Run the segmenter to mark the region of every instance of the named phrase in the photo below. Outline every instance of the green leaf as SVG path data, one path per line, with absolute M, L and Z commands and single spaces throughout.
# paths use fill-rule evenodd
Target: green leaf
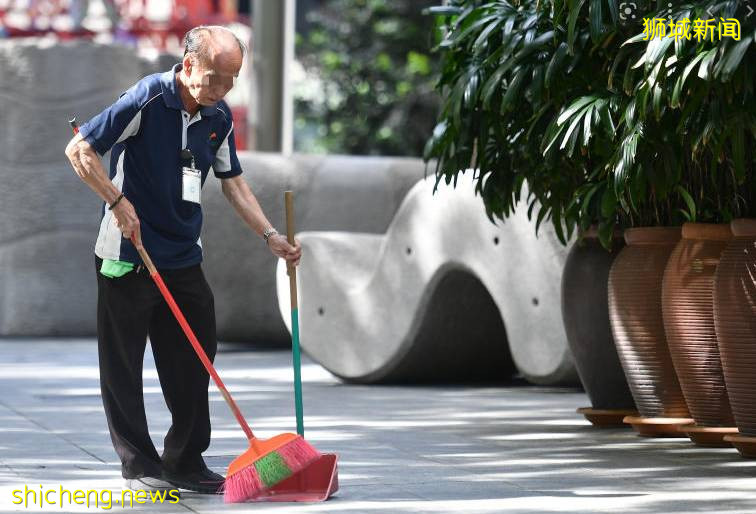
M 622 48 L 618 51 L 608 75 L 607 84 L 608 89 L 613 91 L 614 89 L 613 85 L 614 81 L 614 77 L 617 69 L 619 65 L 625 57 L 629 52 L 629 49 Z
M 579 15 L 585 0 L 570 0 L 569 14 L 568 19 L 568 36 L 567 40 L 570 53 L 574 55 L 574 45 L 577 35 L 577 33 L 575 29 Z
M 472 45 L 472 49 L 475 51 L 479 50 L 483 45 L 488 43 L 488 39 L 492 32 L 500 27 L 502 20 L 500 19 L 496 19 L 485 28 L 481 32 Z
M 622 43 L 621 47 L 639 42 L 644 41 L 645 36 L 646 37 L 644 33 L 640 33 L 628 39 L 624 42 Z
M 600 243 L 607 249 L 611 249 L 613 240 L 613 236 L 615 228 L 615 223 L 614 219 L 609 221 L 602 221 L 599 225 L 598 234 Z
M 580 218 L 583 219 L 587 218 L 588 212 L 589 207 L 590 209 L 590 203 L 593 196 L 599 188 L 600 186 L 599 184 L 595 184 L 590 187 L 583 198 L 581 202 L 580 214 Z
M 704 57 L 701 62 L 698 73 L 699 78 L 703 79 L 708 81 L 711 73 L 712 64 L 713 60 L 716 56 L 717 47 L 712 49 L 704 53 Z
M 542 142 L 541 151 L 544 156 L 548 153 L 554 144 L 559 138 L 561 134 L 566 127 L 566 125 L 559 125 L 556 120 L 552 120 L 547 129 Z
M 598 110 L 595 104 L 588 106 L 584 117 L 583 126 L 583 146 L 587 147 L 589 143 L 591 135 L 592 122 L 593 118 L 593 112 Z
M 555 230 L 557 237 L 562 244 L 566 246 L 567 242 L 565 237 L 562 224 L 560 209 L 552 208 L 552 224 Z
M 613 139 L 616 132 L 616 128 L 611 115 L 608 104 L 604 104 L 598 111 L 599 115 L 604 126 L 604 128 L 608 135 L 611 135 L 612 139 Z
M 663 89 L 659 84 L 656 84 L 653 89 L 652 94 L 653 98 L 652 99 L 652 104 L 655 116 L 657 121 L 660 120 L 662 107 L 661 104 Z
M 542 222 L 546 216 L 549 212 L 549 208 L 547 206 L 541 205 L 537 218 L 536 223 L 535 230 L 536 234 L 538 234 L 539 228 Z
M 619 19 L 619 15 L 618 2 L 615 0 L 607 0 L 608 5 L 611 18 L 613 24 L 617 24 Z
M 699 61 L 705 57 L 706 53 L 700 53 L 691 62 L 686 65 L 683 72 L 680 77 L 678 77 L 673 88 L 672 96 L 670 104 L 673 107 L 681 107 L 681 95 L 686 81 L 690 73 Z
M 613 188 L 608 186 L 602 196 L 601 205 L 601 215 L 605 218 L 611 218 L 616 211 L 617 202 L 617 198 Z
M 579 125 L 582 118 L 587 110 L 591 108 L 590 104 L 589 106 L 585 107 L 574 117 L 565 134 L 559 149 L 564 149 L 569 143 L 568 155 L 571 155 L 574 148 L 576 137 L 579 133 L 575 130 Z
M 500 112 L 503 113 L 513 108 L 518 97 L 524 78 L 525 79 L 528 70 L 525 68 L 521 68 L 514 76 L 510 84 L 505 89 L 504 95 L 501 102 Z
M 506 70 L 502 67 L 500 67 L 487 79 L 481 91 L 481 100 L 485 108 L 489 108 L 492 95 L 498 90 L 501 85 L 503 76 Z
M 548 87 L 551 83 L 553 77 L 558 74 L 567 52 L 568 48 L 566 43 L 562 42 L 557 48 L 552 57 L 547 67 L 545 77 L 545 85 Z
M 557 124 L 561 125 L 566 122 L 566 120 L 573 116 L 575 113 L 589 103 L 596 100 L 598 98 L 595 96 L 584 96 L 574 101 L 565 111 L 561 113 L 557 120 Z
M 732 47 L 722 60 L 722 66 L 720 75 L 723 82 L 729 81 L 732 75 L 739 65 L 752 41 L 752 37 L 746 37 L 732 46 Z
M 687 205 L 688 209 L 686 217 L 690 222 L 695 222 L 697 213 L 696 208 L 695 202 L 689 192 L 685 188 L 680 185 L 676 185 L 675 189 L 681 196 Z
M 599 41 L 603 32 L 603 20 L 602 5 L 604 0 L 590 0 L 589 6 L 590 28 L 591 39 L 595 42 Z
M 453 47 L 465 43 L 469 40 L 468 35 L 478 30 L 490 22 L 496 19 L 497 15 L 488 15 L 473 22 L 468 26 L 462 30 L 453 32 L 448 40 L 448 44 L 443 46 L 448 46 Z

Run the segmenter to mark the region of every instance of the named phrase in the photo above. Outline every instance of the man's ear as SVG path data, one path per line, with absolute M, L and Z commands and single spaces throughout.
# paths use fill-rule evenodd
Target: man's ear
M 191 75 L 192 71 L 193 62 L 192 57 L 190 54 L 186 54 L 183 58 L 182 64 L 184 73 L 188 76 Z

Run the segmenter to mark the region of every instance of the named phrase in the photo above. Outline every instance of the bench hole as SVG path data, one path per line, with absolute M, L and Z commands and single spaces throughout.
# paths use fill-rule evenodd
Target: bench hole
M 494 237 L 493 241 L 495 245 L 498 245 L 499 243 L 499 239 L 498 237 Z
M 538 306 L 539 305 L 539 301 L 538 298 L 534 297 L 533 299 L 532 297 L 532 303 L 534 306 Z
M 324 314 L 324 309 L 323 307 L 319 307 L 318 310 L 318 314 L 321 316 L 325 315 Z
M 406 251 L 407 255 L 411 255 L 412 251 L 413 250 L 409 247 L 407 247 Z

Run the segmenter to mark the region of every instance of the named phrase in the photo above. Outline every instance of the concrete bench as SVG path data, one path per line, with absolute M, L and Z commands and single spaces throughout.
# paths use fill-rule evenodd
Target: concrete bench
M 541 384 L 577 383 L 576 373 L 567 345 L 560 311 L 560 279 L 567 251 L 545 223 L 538 238 L 523 209 L 502 224 L 494 225 L 487 219 L 480 197 L 476 197 L 469 172 L 458 181 L 457 189 L 441 184 L 436 194 L 432 194 L 434 179 L 422 180 L 408 193 L 384 235 L 334 231 L 304 231 L 298 234 L 306 255 L 298 271 L 301 340 L 304 351 L 341 379 L 362 383 L 436 380 L 503 379 L 512 374 L 510 356 L 520 373 L 531 382 Z M 283 261 L 279 261 L 277 272 L 279 307 L 283 318 L 290 329 L 290 312 L 288 278 Z

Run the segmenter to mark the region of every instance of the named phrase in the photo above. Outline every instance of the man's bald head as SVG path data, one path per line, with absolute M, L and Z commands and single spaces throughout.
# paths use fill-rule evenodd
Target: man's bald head
M 232 31 L 225 27 L 216 25 L 199 26 L 192 29 L 185 35 L 184 42 L 185 49 L 184 56 L 192 54 L 198 58 L 200 64 L 209 68 L 228 63 L 229 61 L 241 63 L 246 52 L 246 48 L 244 44 Z
M 181 71 L 177 72 L 182 96 L 185 106 L 201 105 L 206 106 L 213 105 L 223 99 L 233 86 L 235 80 L 239 75 L 246 49 L 242 41 L 227 28 L 220 26 L 199 26 L 189 31 L 184 38 L 185 48 Z

